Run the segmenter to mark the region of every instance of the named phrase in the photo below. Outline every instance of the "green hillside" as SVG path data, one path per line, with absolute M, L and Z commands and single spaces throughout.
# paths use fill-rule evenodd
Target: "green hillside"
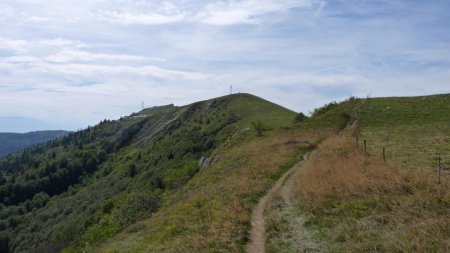
M 28 149 L 17 154 L 0 159 L 0 240 L 0 252 L 59 252 L 65 248 L 65 252 L 81 252 L 93 250 L 96 244 L 109 239 L 129 225 L 152 214 L 167 205 L 200 170 L 200 161 L 202 157 L 210 157 L 225 145 L 235 145 L 245 140 L 254 139 L 256 134 L 250 130 L 252 122 L 258 120 L 264 123 L 265 128 L 276 132 L 279 128 L 292 126 L 295 113 L 272 103 L 248 94 L 236 94 L 179 107 L 171 105 L 151 108 L 116 121 L 104 121 L 93 127 L 70 134 L 60 139 Z
M 25 134 L 15 133 L 0 133 L 0 157 L 28 148 L 36 144 L 46 142 L 57 138 L 64 135 L 69 133 L 65 131 L 36 131 L 38 132 L 23 133 Z
M 369 152 L 378 157 L 382 158 L 382 148 L 386 148 L 386 159 L 390 161 L 400 163 L 402 166 L 410 168 L 423 168 L 434 169 L 437 164 L 437 157 L 440 153 L 447 167 L 450 166 L 450 94 L 426 96 L 418 97 L 388 98 L 374 98 L 362 102 L 359 114 L 359 120 L 361 127 L 361 141 L 367 140 Z
M 373 155 L 382 158 L 382 149 L 385 148 L 386 159 L 403 165 L 407 167 L 425 167 L 430 169 L 435 167 L 438 154 L 441 154 L 443 160 L 448 163 L 450 159 L 450 94 L 413 97 L 367 98 L 363 99 L 353 98 L 340 103 L 333 102 L 315 110 L 312 117 L 306 120 L 303 125 L 310 128 L 334 127 L 338 131 L 357 120 L 360 130 L 359 141 L 362 146 L 366 139 L 368 152 Z
M 267 252 L 302 252 L 311 246 L 311 251 L 319 249 L 324 252 L 448 252 L 450 248 L 449 233 L 450 221 L 449 217 L 450 203 L 449 179 L 450 171 L 450 94 L 429 96 L 352 99 L 339 103 L 331 103 L 315 110 L 312 116 L 296 127 L 310 129 L 322 129 L 326 126 L 331 127 L 337 135 L 329 137 L 320 145 L 307 164 L 299 169 L 285 189 L 276 196 L 266 212 L 268 222 L 266 244 Z M 438 153 L 441 158 L 441 183 L 438 183 L 437 163 Z M 288 193 L 290 201 L 282 201 Z M 364 149 L 364 140 L 367 145 L 367 154 Z M 382 160 L 384 147 L 386 161 Z
M 450 95 L 439 95 L 426 97 L 350 99 L 340 103 L 333 102 L 315 110 L 312 116 L 304 118 L 289 110 L 250 94 L 235 94 L 182 106 L 167 105 L 149 108 L 116 121 L 106 120 L 95 126 L 0 159 L 0 252 L 245 252 L 249 239 L 251 212 L 258 201 L 278 178 L 311 150 L 317 149 L 317 158 L 313 156 L 303 172 L 290 185 L 294 206 L 283 210 L 285 202 L 274 202 L 267 211 L 269 221 L 267 244 L 268 252 L 291 252 L 299 229 L 291 226 L 305 226 L 299 220 L 304 219 L 310 238 L 330 251 L 368 252 L 378 248 L 383 253 L 403 247 L 411 251 L 445 252 L 446 219 L 448 203 L 448 183 Z M 436 184 L 436 156 L 439 152 L 442 158 L 443 180 L 441 185 Z M 260 121 L 263 126 L 263 137 L 258 137 L 252 123 Z M 368 145 L 368 156 L 362 151 L 364 139 Z M 386 150 L 387 163 L 382 162 L 382 147 Z M 428 242 L 426 234 L 432 234 L 436 240 Z M 416 223 L 426 217 L 427 221 L 417 228 Z M 395 227 L 405 227 L 404 231 L 396 231 Z M 393 232 L 402 235 L 391 238 Z

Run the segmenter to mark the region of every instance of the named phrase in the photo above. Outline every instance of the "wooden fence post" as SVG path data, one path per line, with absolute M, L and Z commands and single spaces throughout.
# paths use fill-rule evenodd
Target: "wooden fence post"
M 385 149 L 383 146 L 383 161 L 386 162 Z
M 438 184 L 441 184 L 441 156 L 439 153 L 438 158 Z
M 364 149 L 366 156 L 367 154 L 367 142 L 368 141 L 364 140 Z

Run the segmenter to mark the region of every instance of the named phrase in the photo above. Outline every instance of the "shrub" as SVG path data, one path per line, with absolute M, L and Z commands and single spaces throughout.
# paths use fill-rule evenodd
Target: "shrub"
M 296 115 L 295 120 L 297 122 L 301 122 L 305 120 L 306 118 L 307 120 L 307 116 L 302 112 L 300 112 Z
M 334 101 L 334 102 L 329 103 L 321 107 L 314 109 L 314 111 L 312 113 L 312 117 L 320 115 L 338 106 L 338 103 Z
M 118 231 L 119 227 L 118 223 L 113 220 L 111 216 L 106 216 L 102 218 L 101 218 L 99 222 L 96 224 L 90 227 L 89 228 L 86 232 L 83 237 L 83 239 L 85 246 L 89 246 L 105 240 L 112 237 L 117 231 Z
M 347 127 L 348 124 L 351 123 L 352 117 L 347 113 L 344 112 L 340 114 L 338 120 L 337 118 L 336 127 L 336 132 L 338 133 L 340 132 Z
M 254 129 L 257 133 L 257 134 L 259 137 L 263 136 L 264 127 L 263 126 L 262 122 L 259 120 L 258 120 L 254 122 L 251 122 L 251 124 Z
M 108 214 L 111 213 L 111 212 L 114 207 L 114 202 L 111 200 L 107 200 L 102 203 L 102 211 L 104 214 Z
M 40 208 L 46 205 L 49 200 L 49 195 L 44 192 L 39 192 L 41 193 L 36 194 L 33 198 L 30 205 L 31 207 L 31 209 L 36 208 Z
M 124 203 L 120 206 L 117 213 L 117 217 L 119 221 L 122 225 L 127 225 L 156 211 L 159 207 L 161 203 L 161 197 L 156 192 L 150 191 L 144 191 L 142 192 L 138 192 L 129 194 L 126 199 Z
M 128 177 L 134 177 L 137 173 L 137 169 L 135 164 L 133 163 L 132 163 L 128 165 L 127 173 L 126 173 Z
M 175 168 L 169 169 L 167 170 L 163 179 L 164 186 L 169 188 L 171 189 L 175 189 L 181 187 L 199 171 L 199 167 L 197 162 L 193 161 L 185 163 L 181 168 Z

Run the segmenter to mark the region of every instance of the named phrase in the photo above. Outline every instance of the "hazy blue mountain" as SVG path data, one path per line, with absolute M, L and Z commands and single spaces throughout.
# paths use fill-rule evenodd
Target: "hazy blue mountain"
M 60 131 L 41 131 L 25 133 L 0 133 L 0 157 L 16 152 L 25 148 L 30 147 L 36 144 L 46 142 L 48 141 L 64 135 L 69 132 L 58 130 Z
M 19 133 L 25 133 L 35 131 L 55 130 L 59 128 L 47 122 L 43 121 L 39 119 L 26 117 L 0 117 L 0 132 Z

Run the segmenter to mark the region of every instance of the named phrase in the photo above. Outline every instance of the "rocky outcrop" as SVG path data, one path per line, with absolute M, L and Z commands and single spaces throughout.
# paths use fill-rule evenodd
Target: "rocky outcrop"
M 220 159 L 218 156 L 214 156 L 212 157 L 203 157 L 200 159 L 198 164 L 200 169 L 205 169 L 211 167 L 211 166 L 221 160 Z

